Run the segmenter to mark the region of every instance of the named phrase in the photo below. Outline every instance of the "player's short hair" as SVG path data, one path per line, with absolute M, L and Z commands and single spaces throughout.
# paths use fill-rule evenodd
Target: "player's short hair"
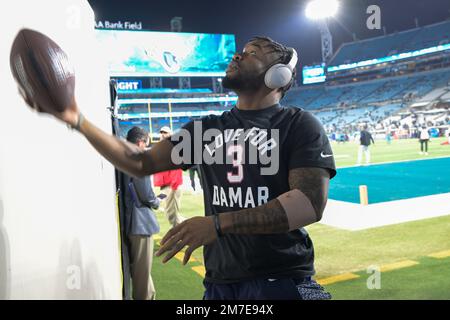
M 293 52 L 292 49 L 285 46 L 275 41 L 269 37 L 263 36 L 257 36 L 252 38 L 251 38 L 249 42 L 255 42 L 253 41 L 264 42 L 268 43 L 264 46 L 271 48 L 272 50 L 270 53 L 274 52 L 279 54 L 279 59 L 276 63 L 288 64 L 292 57 Z M 295 81 L 297 73 L 295 68 L 294 68 L 292 77 L 290 82 L 285 86 L 279 89 L 278 89 L 282 94 L 282 98 L 284 97 L 287 91 L 291 88 Z
M 146 131 L 140 127 L 134 126 L 127 132 L 127 135 L 126 140 L 134 144 L 139 143 L 137 142 L 142 141 L 146 142 L 148 138 L 148 135 Z

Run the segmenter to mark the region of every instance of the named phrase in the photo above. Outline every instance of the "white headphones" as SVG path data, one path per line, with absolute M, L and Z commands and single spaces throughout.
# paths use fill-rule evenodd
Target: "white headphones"
M 292 52 L 292 56 L 288 64 L 281 64 L 283 63 L 276 64 L 269 68 L 266 72 L 264 80 L 267 87 L 271 89 L 276 89 L 281 88 L 289 84 L 291 80 L 293 75 L 293 71 L 298 61 L 298 57 L 297 53 L 295 49 L 291 48 Z

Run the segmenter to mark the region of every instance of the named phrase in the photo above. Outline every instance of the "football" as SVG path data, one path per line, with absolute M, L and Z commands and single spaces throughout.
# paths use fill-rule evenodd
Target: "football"
M 47 36 L 37 31 L 28 29 L 21 29 L 18 33 L 13 42 L 10 54 L 10 67 L 13 75 L 18 84 L 21 95 L 33 105 L 37 105 L 41 111 L 48 112 L 61 112 L 68 108 L 72 102 L 74 97 L 75 83 L 75 76 L 73 67 L 70 62 L 66 53 L 62 50 L 60 46 Z

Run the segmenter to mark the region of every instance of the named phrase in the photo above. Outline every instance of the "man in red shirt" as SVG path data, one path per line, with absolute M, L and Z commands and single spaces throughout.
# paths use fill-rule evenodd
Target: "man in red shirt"
M 153 175 L 154 187 L 161 187 L 161 192 L 167 195 L 165 202 L 165 210 L 166 216 L 173 227 L 179 224 L 186 219 L 180 215 L 181 193 L 180 187 L 183 182 L 182 169 L 176 169 L 178 170 L 173 170 L 157 173 Z M 160 129 L 161 139 L 167 139 L 171 137 L 172 131 L 168 126 L 165 126 Z

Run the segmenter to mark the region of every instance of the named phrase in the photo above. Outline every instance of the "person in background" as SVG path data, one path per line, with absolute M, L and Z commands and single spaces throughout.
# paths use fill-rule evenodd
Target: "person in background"
M 386 130 L 386 141 L 388 145 L 390 145 L 392 140 L 392 136 L 390 130 Z
M 427 128 L 424 124 L 420 130 L 419 128 L 419 134 L 420 150 L 419 154 L 424 155 L 422 154 L 428 155 L 428 143 L 430 139 L 430 136 Z
M 197 187 L 196 189 L 195 176 L 196 173 L 200 183 L 201 183 L 201 180 L 199 170 L 197 165 L 196 165 L 189 168 L 189 173 L 191 185 L 192 188 L 194 193 L 196 193 L 201 190 L 198 189 Z
M 181 203 L 181 197 L 182 193 L 180 187 L 183 182 L 183 177 L 181 168 L 169 171 L 161 172 L 154 174 L 154 187 L 161 187 L 161 193 L 168 195 L 165 201 L 165 213 L 168 220 L 170 224 L 174 227 L 182 222 L 187 219 L 183 218 L 180 213 Z M 169 139 L 172 134 L 172 130 L 167 126 L 165 126 L 160 129 L 161 140 L 165 139 Z
M 159 227 L 153 210 L 158 208 L 160 204 L 159 198 L 155 196 L 151 186 L 150 176 L 145 176 L 141 178 L 134 178 L 124 173 L 125 191 L 125 234 L 128 240 L 130 256 L 130 261 L 132 284 L 132 297 L 136 300 L 155 300 L 156 293 L 151 274 L 154 245 L 153 235 L 159 231 Z M 145 150 L 149 142 L 148 135 L 144 130 L 138 127 L 134 127 L 128 131 L 126 139 L 129 142 L 137 146 L 142 150 Z
M 363 152 L 365 155 L 366 164 L 370 164 L 370 152 L 369 147 L 372 141 L 373 145 L 375 143 L 373 138 L 371 134 L 367 131 L 367 125 L 364 125 L 360 133 L 360 145 L 358 155 L 358 160 L 357 164 L 361 166 Z

